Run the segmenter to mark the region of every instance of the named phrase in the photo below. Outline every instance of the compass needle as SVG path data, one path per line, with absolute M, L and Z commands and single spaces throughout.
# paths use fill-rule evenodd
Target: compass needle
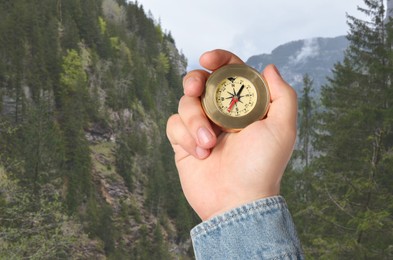
M 239 100 L 235 97 L 233 97 L 231 102 L 227 110 L 228 112 L 232 112 L 231 111 L 233 107 Z
M 262 119 L 265 115 L 267 111 L 270 99 L 267 83 L 257 71 L 246 65 L 234 64 L 230 64 L 222 67 L 213 72 L 206 83 L 205 93 L 202 97 L 202 106 L 207 116 L 216 124 L 226 131 L 238 131 L 255 121 Z M 230 100 L 229 102 L 225 100 Z

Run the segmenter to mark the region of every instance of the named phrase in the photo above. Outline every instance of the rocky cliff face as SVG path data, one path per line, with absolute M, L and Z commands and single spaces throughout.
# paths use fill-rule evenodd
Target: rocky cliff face
M 145 14 L 142 6 L 137 3 L 121 0 L 55 1 L 51 0 L 33 1 L 13 0 L 0 3 L 0 120 L 0 247 L 1 257 L 7 258 L 138 259 L 186 259 L 192 256 L 189 232 L 196 219 L 182 194 L 173 160 L 173 152 L 165 136 L 166 119 L 177 110 L 178 99 L 182 93 L 181 81 L 187 65 L 184 55 L 179 52 L 170 33 L 164 33 L 159 23 Z

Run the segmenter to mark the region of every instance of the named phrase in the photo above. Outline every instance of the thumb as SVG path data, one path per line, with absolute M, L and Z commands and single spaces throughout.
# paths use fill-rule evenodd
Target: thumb
M 268 83 L 271 96 L 271 103 L 268 114 L 268 118 L 276 120 L 282 124 L 287 127 L 291 126 L 296 128 L 297 112 L 297 95 L 295 90 L 283 79 L 278 70 L 274 65 L 268 65 L 263 72 L 263 75 Z

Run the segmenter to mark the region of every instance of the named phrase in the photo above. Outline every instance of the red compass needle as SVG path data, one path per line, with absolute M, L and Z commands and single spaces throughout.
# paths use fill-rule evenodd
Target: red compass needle
M 237 97 L 233 97 L 229 106 L 227 110 L 228 112 L 232 112 L 231 111 L 234 105 L 238 102 L 238 98 Z

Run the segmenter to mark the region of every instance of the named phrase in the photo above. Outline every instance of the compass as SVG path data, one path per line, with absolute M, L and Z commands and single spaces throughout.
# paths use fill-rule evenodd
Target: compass
M 202 106 L 209 119 L 225 131 L 230 132 L 235 132 L 239 131 L 252 123 L 265 117 L 270 103 L 270 95 L 267 83 L 263 77 L 254 69 L 246 65 L 236 64 L 230 64 L 219 68 L 211 74 L 206 83 L 205 91 L 201 98 Z

